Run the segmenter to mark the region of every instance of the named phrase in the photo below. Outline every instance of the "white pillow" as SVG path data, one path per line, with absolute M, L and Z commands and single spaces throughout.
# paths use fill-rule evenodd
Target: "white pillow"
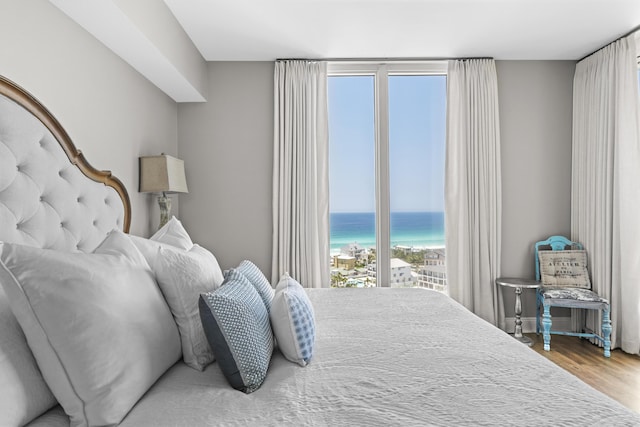
M 158 248 L 156 263 L 153 268 L 158 282 L 178 326 L 180 334 L 184 362 L 195 369 L 202 370 L 209 364 L 215 360 L 201 324 L 198 305 L 200 294 L 215 290 L 221 285 L 224 279 L 223 274 L 214 255 L 204 248 L 196 244 L 189 251 L 185 251 L 167 246 Z
M 286 359 L 304 366 L 308 364 L 313 354 L 315 339 L 315 317 L 312 305 L 303 287 L 295 280 L 285 273 L 281 278 L 276 288 L 270 311 L 270 320 L 278 347 Z
M 173 215 L 172 218 L 152 236 L 151 235 L 150 240 L 168 244 L 175 247 L 186 250 L 190 250 L 193 245 L 192 240 L 180 221 Z
M 129 237 L 136 247 L 144 257 L 151 269 L 155 264 L 158 253 L 159 247 L 175 247 L 170 245 L 162 243 L 145 238 L 133 235 L 130 235 Z
M 22 330 L 11 310 L 9 300 L 0 284 L 0 395 L 0 426 L 23 426 L 57 404 L 56 400 L 42 376 L 32 353 L 28 346 Z
M 160 247 L 173 247 L 184 250 L 190 250 L 194 245 L 191 238 L 178 219 L 174 216 L 160 229 L 149 239 L 132 235 L 129 236 L 138 249 L 144 256 L 149 266 L 153 268 L 157 262 L 156 258 Z
M 98 425 L 110 425 L 119 423 L 144 393 L 180 356 L 180 338 L 170 311 L 143 257 L 126 235 L 114 230 L 93 253 L 68 253 L 0 242 L 0 280 L 45 379 L 57 399 L 75 426 Z

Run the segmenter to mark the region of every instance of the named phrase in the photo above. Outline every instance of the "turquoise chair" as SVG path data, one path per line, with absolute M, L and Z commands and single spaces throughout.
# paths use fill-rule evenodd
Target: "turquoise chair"
M 544 285 L 537 289 L 536 331 L 537 335 L 543 329 L 544 350 L 550 351 L 550 334 L 574 336 L 585 338 L 594 338 L 602 342 L 604 346 L 604 357 L 610 357 L 610 336 L 611 332 L 610 305 L 606 299 L 601 297 L 591 290 L 578 287 L 554 288 L 545 288 Z M 581 332 L 552 331 L 551 307 L 561 307 L 597 310 L 602 312 L 602 329 L 600 334 L 585 329 Z M 583 250 L 583 244 L 573 242 L 562 236 L 551 236 L 546 240 L 535 243 L 536 280 L 541 281 L 539 250 L 550 250 L 554 251 L 576 249 Z

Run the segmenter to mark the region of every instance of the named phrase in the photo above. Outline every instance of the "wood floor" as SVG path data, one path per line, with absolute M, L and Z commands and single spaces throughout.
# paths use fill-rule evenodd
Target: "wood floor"
M 640 356 L 627 354 L 618 349 L 611 351 L 611 358 L 604 358 L 602 349 L 592 344 L 588 340 L 572 337 L 557 335 L 551 335 L 551 351 L 543 351 L 542 335 L 530 334 L 525 334 L 535 341 L 532 349 L 546 357 L 551 361 L 573 374 L 588 384 L 611 397 L 631 409 L 640 413 Z

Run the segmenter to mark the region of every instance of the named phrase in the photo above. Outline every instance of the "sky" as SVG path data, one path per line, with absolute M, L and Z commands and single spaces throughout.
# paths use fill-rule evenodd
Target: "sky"
M 444 211 L 444 180 L 446 97 L 446 76 L 389 76 L 389 130 L 391 205 L 391 212 L 430 211 Z M 330 178 L 330 212 L 375 212 L 374 81 L 374 76 L 330 76 L 328 86 L 329 100 Z

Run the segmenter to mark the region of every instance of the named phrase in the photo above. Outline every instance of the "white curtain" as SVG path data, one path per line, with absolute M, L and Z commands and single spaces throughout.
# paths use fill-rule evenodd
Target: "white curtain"
M 607 46 L 577 64 L 574 79 L 571 220 L 572 226 L 572 239 L 582 242 L 587 250 L 594 292 L 610 300 L 612 323 L 612 348 L 620 347 L 628 353 L 640 353 L 640 153 L 637 67 L 635 40 L 633 34 Z M 590 327 L 599 332 L 601 323 L 600 317 L 592 314 L 587 319 Z
M 496 68 L 493 60 L 483 59 L 479 60 L 457 60 L 449 62 L 447 81 L 447 129 L 445 179 L 445 208 L 446 262 L 447 280 L 450 296 L 482 318 L 495 325 L 504 314 L 495 283 L 500 271 L 501 245 L 501 177 L 498 96 Z
M 275 65 L 274 90 L 275 105 L 274 112 L 273 215 L 273 247 L 272 280 L 275 285 L 283 273 L 287 272 L 305 287 L 330 287 L 329 240 L 328 155 L 327 82 L 326 63 L 306 61 L 277 61 Z

